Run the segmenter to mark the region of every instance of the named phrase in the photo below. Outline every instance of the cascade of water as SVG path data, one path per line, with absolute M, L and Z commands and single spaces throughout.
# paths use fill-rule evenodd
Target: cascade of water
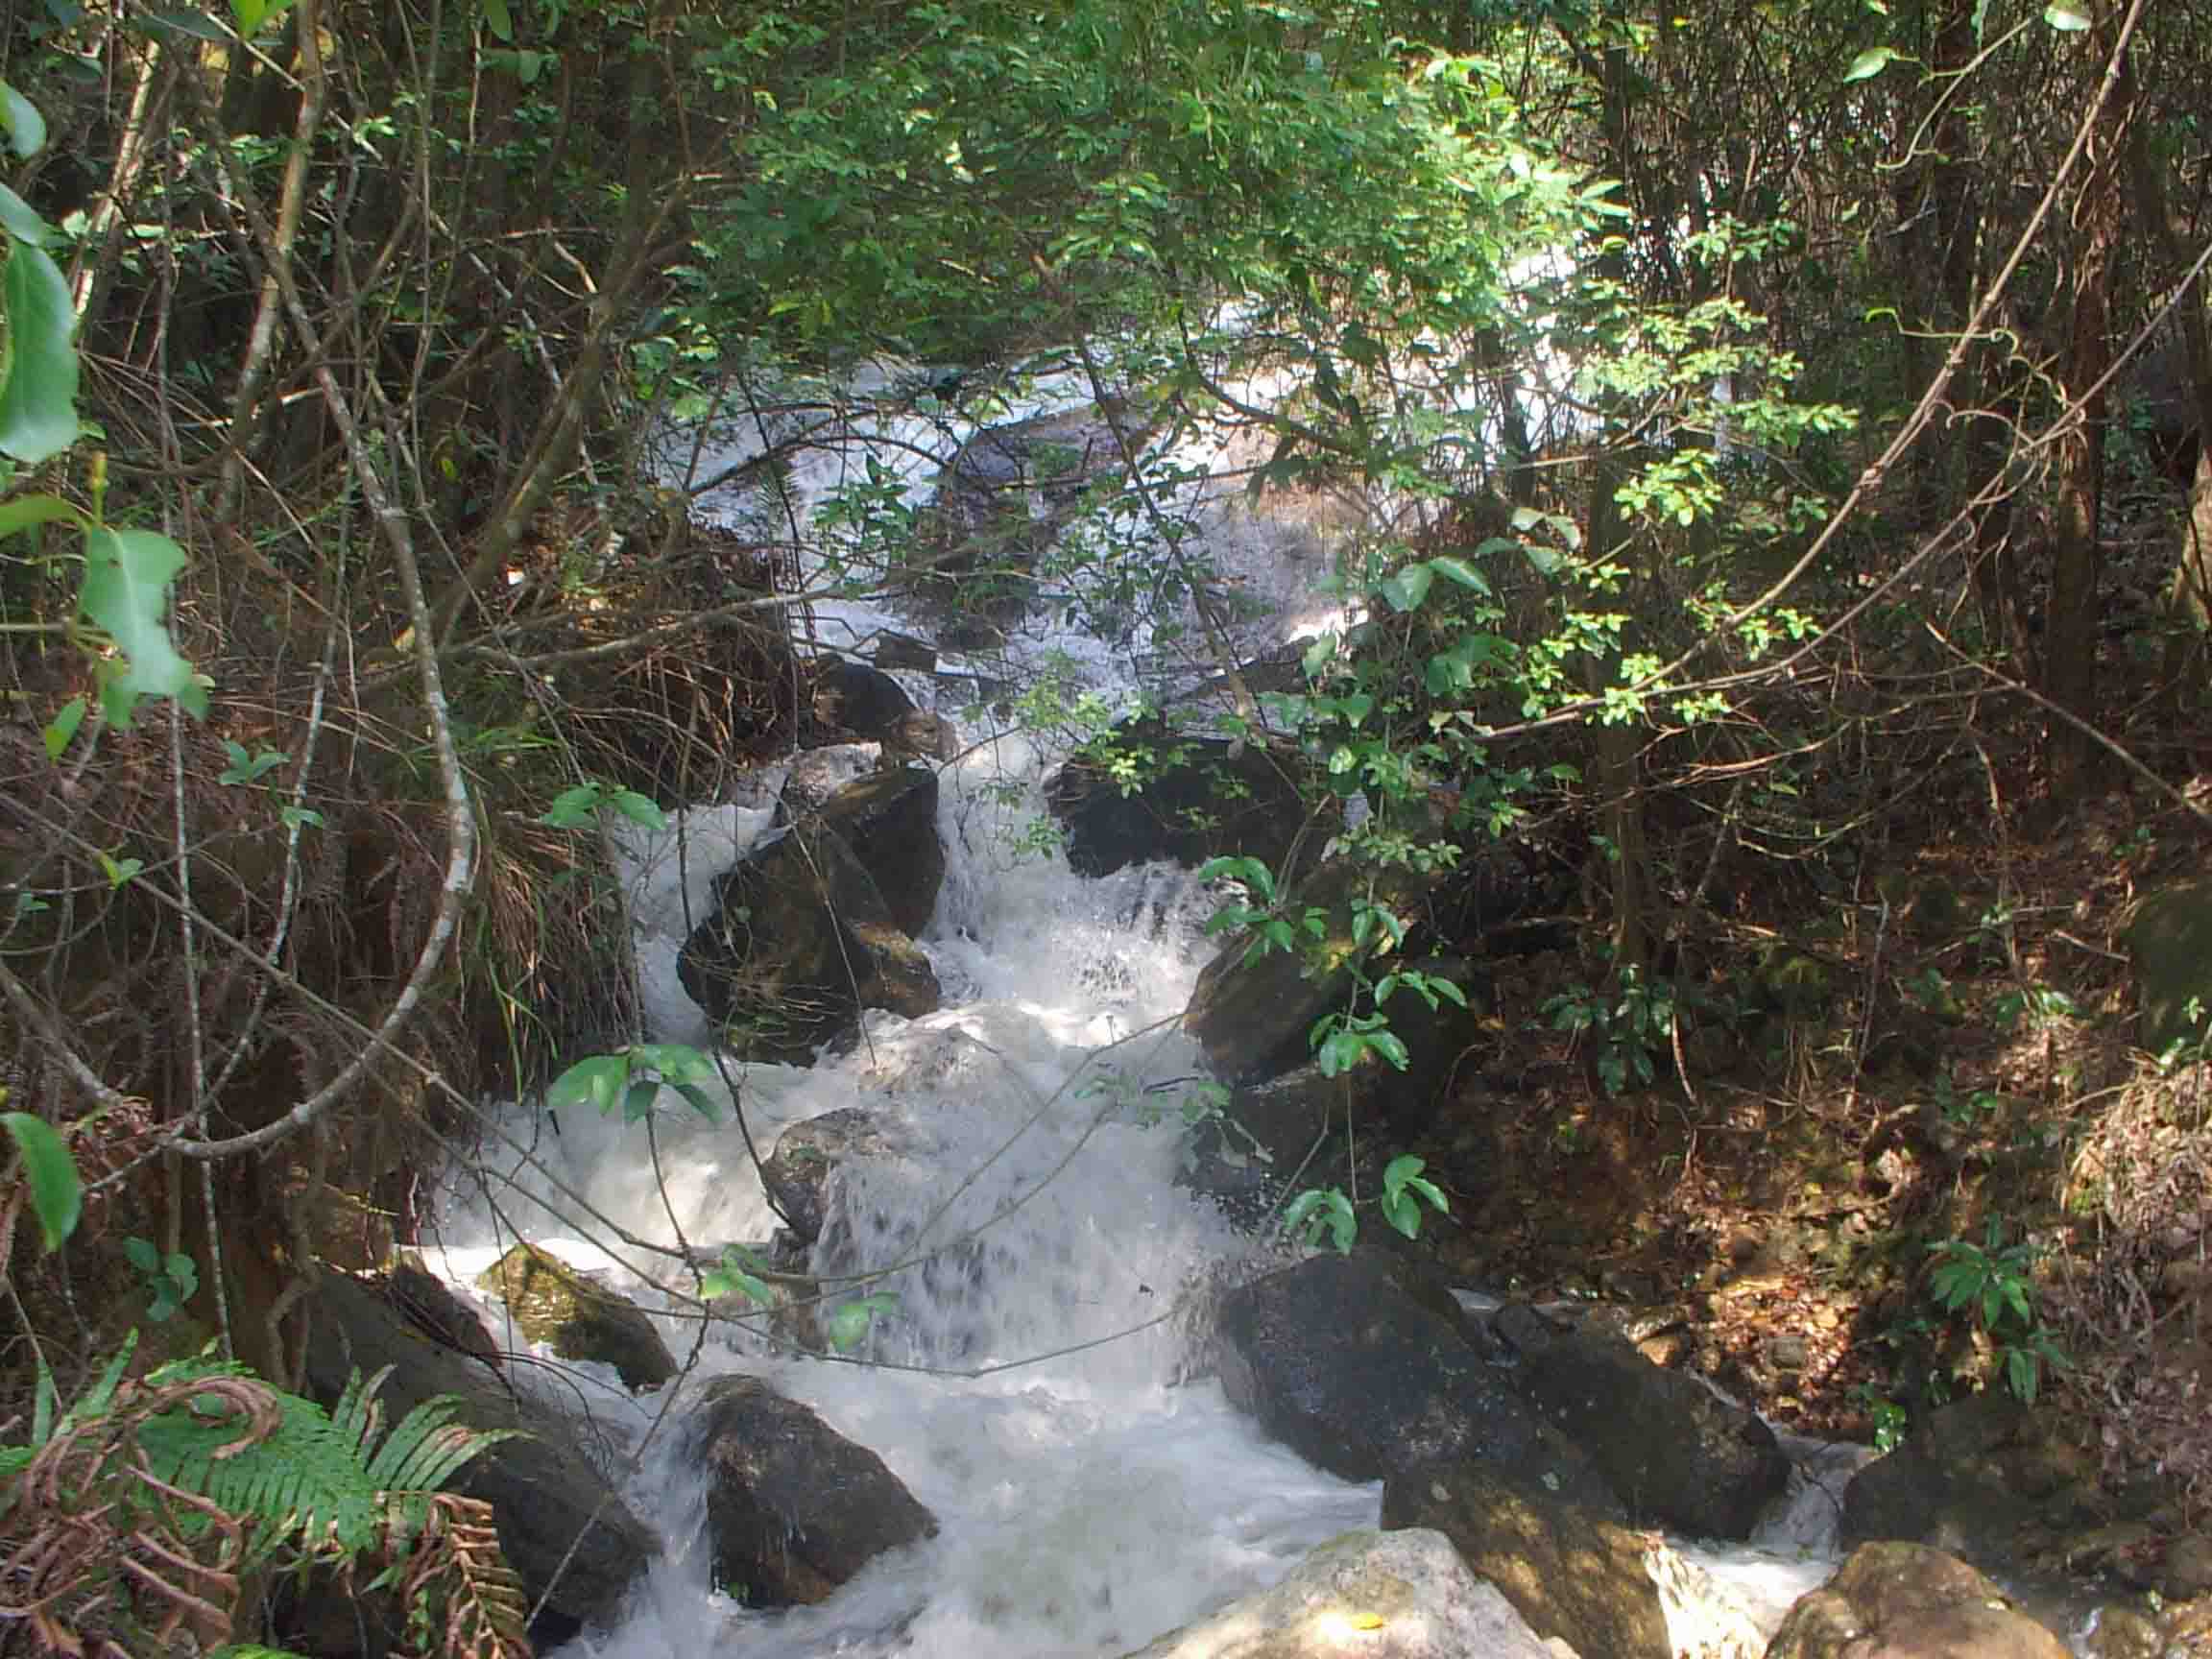
M 1007 801 L 1000 760 L 1036 774 L 1034 756 L 984 752 L 947 775 L 941 808 L 950 876 L 926 947 L 967 999 L 918 1022 L 872 1014 L 861 1045 L 810 1070 L 746 1066 L 742 1092 L 757 1136 L 838 1106 L 863 1106 L 894 1129 L 899 1152 L 854 1166 L 838 1188 L 814 1266 L 829 1275 L 922 1259 L 878 1285 L 899 1298 L 872 1332 L 866 1356 L 912 1370 L 775 1357 L 713 1338 L 697 1371 L 760 1373 L 885 1460 L 940 1520 L 937 1539 L 874 1566 L 825 1607 L 773 1615 L 742 1613 L 707 1587 L 696 1472 L 663 1444 L 631 1481 L 631 1498 L 672 1541 L 627 1624 L 578 1656 L 889 1652 L 966 1658 L 1118 1653 L 1277 1575 L 1315 1542 L 1376 1519 L 1378 1492 L 1331 1479 L 1262 1438 L 1208 1380 L 1182 1382 L 1184 1292 L 1242 1247 L 1214 1215 L 1173 1186 L 1179 1100 L 1201 1065 L 1176 1023 L 1202 957 L 1203 897 L 1187 874 L 1152 866 L 1090 882 L 1014 844 L 1036 800 Z M 541 1149 L 609 1221 L 655 1242 L 762 1238 L 771 1224 L 736 1135 L 667 1114 L 653 1126 L 565 1121 Z M 674 954 L 675 878 L 662 852 L 636 863 L 640 972 L 650 980 Z M 489 1217 L 456 1203 L 443 1221 L 455 1272 L 492 1255 Z M 553 1194 L 542 1208 L 511 1193 L 500 1204 L 511 1223 L 543 1238 L 575 1231 L 574 1205 Z M 726 846 L 752 827 L 720 813 Z M 717 868 L 693 853 L 694 883 Z

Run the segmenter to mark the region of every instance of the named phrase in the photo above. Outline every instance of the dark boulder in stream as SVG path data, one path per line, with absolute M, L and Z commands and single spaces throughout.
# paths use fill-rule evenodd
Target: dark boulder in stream
M 799 1245 L 811 1246 L 819 1239 L 827 1214 L 830 1183 L 840 1164 L 854 1157 L 881 1157 L 897 1151 L 902 1143 L 881 1114 L 858 1107 L 840 1108 L 791 1125 L 781 1134 L 760 1171 L 767 1192 Z
M 1484 1463 L 1614 1516 L 1620 1508 L 1582 1453 L 1519 1396 L 1491 1355 L 1476 1345 L 1474 1325 L 1415 1292 L 1389 1264 L 1368 1256 L 1318 1257 L 1227 1293 L 1218 1310 L 1216 1360 L 1227 1396 L 1265 1430 L 1312 1463 L 1346 1479 L 1364 1481 L 1463 1459 Z
M 1763 1510 L 1786 1490 L 1791 1464 L 1772 1432 L 1754 1413 L 1724 1399 L 1694 1376 L 1662 1368 L 1610 1335 L 1563 1331 L 1530 1307 L 1515 1305 L 1500 1310 L 1493 1324 L 1519 1359 L 1509 1374 L 1515 1386 L 1551 1423 L 1587 1452 L 1637 1524 L 1661 1524 L 1702 1538 L 1748 1538 Z
M 813 1410 L 784 1398 L 756 1378 L 732 1376 L 710 1382 L 688 1429 L 688 1446 L 708 1476 L 707 1525 L 715 1580 L 723 1590 L 751 1607 L 820 1603 L 880 1553 L 934 1535 L 937 1522 L 875 1454 L 836 1433 Z
M 941 993 L 927 958 L 899 924 L 873 877 L 840 833 L 815 814 L 808 816 L 715 880 L 715 912 L 691 932 L 678 957 L 678 975 L 685 991 L 711 1019 L 728 1026 L 730 1043 L 746 1057 L 807 1065 L 820 1046 L 850 1027 L 862 1008 L 881 1008 L 913 1019 L 936 1010 Z
M 1099 756 L 1071 757 L 1046 784 L 1046 805 L 1063 829 L 1070 866 L 1076 874 L 1095 878 L 1134 864 L 1165 860 L 1194 867 L 1218 854 L 1257 856 L 1279 876 L 1303 837 L 1316 850 L 1327 834 L 1312 832 L 1298 784 L 1307 766 L 1299 757 L 1259 744 L 1235 745 L 1225 739 L 1186 736 L 1157 720 L 1118 726 L 1101 741 Z
M 433 1338 L 409 1319 L 394 1293 L 379 1284 L 325 1272 L 310 1301 L 303 1391 L 327 1407 L 337 1401 L 351 1376 L 394 1368 L 379 1397 L 392 1422 L 433 1396 L 451 1395 L 460 1403 L 455 1421 L 473 1430 L 521 1431 L 473 1457 L 448 1484 L 492 1505 L 503 1556 L 521 1580 L 533 1607 L 544 1603 L 529 1633 L 542 1650 L 615 1620 L 626 1594 L 661 1549 L 659 1539 L 625 1504 L 609 1479 L 582 1452 L 577 1420 L 520 1396 L 498 1371 Z

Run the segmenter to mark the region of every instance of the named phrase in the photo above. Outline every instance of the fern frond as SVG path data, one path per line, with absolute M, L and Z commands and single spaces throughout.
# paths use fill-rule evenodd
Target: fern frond
M 411 1635 L 444 1659 L 532 1659 L 526 1629 L 529 1603 L 525 1589 L 501 1553 L 489 1503 L 445 1492 L 431 1498 L 431 1512 L 424 1530 L 424 1545 L 406 1575 L 404 1590 L 412 1613 Z
M 175 1485 L 204 1494 L 229 1514 L 252 1521 L 264 1540 L 299 1535 L 312 1547 L 328 1541 L 350 1552 L 370 1548 L 380 1539 L 378 1489 L 364 1466 L 358 1446 L 344 1436 L 318 1405 L 296 1396 L 276 1395 L 277 1423 L 266 1438 L 241 1443 L 237 1425 L 229 1416 L 208 1414 L 202 1397 L 145 1421 L 136 1437 L 155 1476 Z

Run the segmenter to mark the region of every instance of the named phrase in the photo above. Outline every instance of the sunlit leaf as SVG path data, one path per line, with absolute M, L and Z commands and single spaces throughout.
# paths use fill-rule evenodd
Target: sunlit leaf
M 74 1161 L 59 1132 L 42 1118 L 24 1112 L 0 1113 L 0 1124 L 6 1127 L 23 1163 L 34 1212 L 45 1249 L 57 1250 L 77 1228 L 82 1209 L 82 1184 Z
M 74 444 L 80 427 L 76 408 L 79 368 L 73 345 L 74 316 L 67 281 L 44 249 L 18 238 L 8 246 L 5 271 L 0 273 L 0 312 L 5 316 L 7 338 L 5 378 L 0 380 L 0 451 L 30 466 L 43 462 Z M 21 200 L 0 186 L 0 217 L 17 238 L 21 235 L 6 205 Z
M 569 1067 L 548 1088 L 545 1098 L 547 1109 L 589 1105 L 604 1113 L 612 1110 L 629 1080 L 631 1062 L 626 1053 L 591 1056 Z
M 1843 78 L 1845 84 L 1870 79 L 1880 73 L 1898 56 L 1892 48 L 1883 46 L 1870 48 L 1859 54 L 1852 62 Z
M 81 695 L 70 700 L 42 731 L 42 741 L 49 759 L 57 761 L 67 749 L 81 726 L 88 707 L 86 699 Z
M 2087 13 L 2076 7 L 2062 4 L 2047 5 L 2043 12 L 2043 20 L 2054 30 L 2072 33 L 2087 31 L 2092 25 L 2092 20 Z
M 82 524 L 85 522 L 83 515 L 66 501 L 49 494 L 36 494 L 16 497 L 0 503 L 0 538 L 46 522 L 65 521 Z
M 4 82 L 0 82 L 0 127 L 5 127 L 12 146 L 18 156 L 27 159 L 44 146 L 47 134 L 46 126 L 38 110 L 30 101 Z
M 190 663 L 178 652 L 165 622 L 171 582 L 187 562 L 184 552 L 172 539 L 152 531 L 119 530 L 101 525 L 86 532 L 87 567 L 79 602 L 85 614 L 114 639 L 129 666 L 103 687 L 104 709 L 112 725 L 127 729 L 132 702 L 139 696 L 173 697 L 192 713 L 204 714 L 207 705 L 205 686 L 198 682 Z
M 512 44 L 515 36 L 515 27 L 507 0 L 483 0 L 483 12 L 486 23 L 495 37 L 504 44 Z

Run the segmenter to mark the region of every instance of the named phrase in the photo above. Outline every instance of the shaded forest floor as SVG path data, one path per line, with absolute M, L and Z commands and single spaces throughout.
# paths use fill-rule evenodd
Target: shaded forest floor
M 2192 1524 L 2212 1501 L 2212 1446 L 2195 1380 L 2212 1373 L 2212 1302 L 2203 1260 L 2212 1161 L 2212 1068 L 2157 1064 L 2138 1049 L 2135 993 L 2123 933 L 2139 896 L 2204 874 L 2201 828 L 2171 794 L 2124 783 L 2038 827 L 1984 782 L 1978 798 L 1929 802 L 1916 825 L 1892 825 L 1888 870 L 1818 908 L 1751 897 L 1727 926 L 1673 962 L 1682 1041 L 1649 1053 L 1655 1086 L 1613 1094 L 1599 1081 L 1602 1037 L 1559 1030 L 1561 1008 L 1586 995 L 1590 965 L 1558 951 L 1500 964 L 1486 1052 L 1465 1056 L 1448 1103 L 1414 1145 L 1454 1198 L 1430 1245 L 1459 1281 L 1543 1299 L 1589 1300 L 1654 1359 L 1693 1365 L 1789 1430 L 1889 1444 L 1923 1411 L 2003 1379 L 2004 1341 L 2041 1328 L 2064 1360 L 2034 1367 L 2042 1398 L 2076 1411 L 2113 1485 L 2153 1476 Z M 1995 1323 L 1943 1306 L 1934 1279 L 1950 1239 L 2018 1267 L 2032 1319 Z M 2212 794 L 2212 729 L 2168 750 L 2198 761 L 2160 768 L 2194 802 Z

